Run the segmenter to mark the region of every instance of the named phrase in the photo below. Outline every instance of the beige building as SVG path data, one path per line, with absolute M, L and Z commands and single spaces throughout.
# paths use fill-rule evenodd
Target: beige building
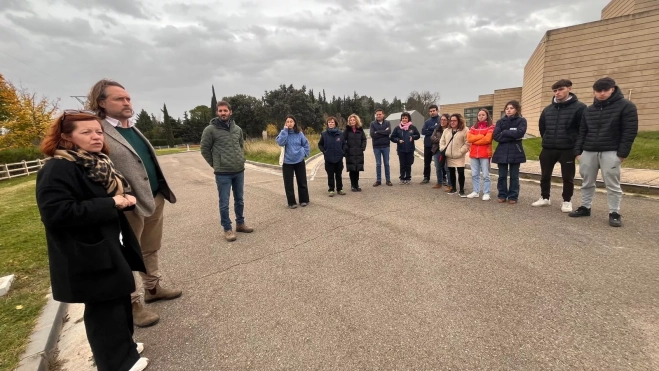
M 592 86 L 597 79 L 607 76 L 614 78 L 625 96 L 636 104 L 639 112 L 639 131 L 659 131 L 659 79 L 659 0 L 612 0 L 602 11 L 602 20 L 593 22 L 547 31 L 525 66 L 522 88 L 496 90 L 493 94 L 479 96 L 479 101 L 456 104 L 445 104 L 441 106 L 442 113 L 471 113 L 480 107 L 491 107 L 495 119 L 500 117 L 505 103 L 509 99 L 521 100 L 523 114 L 529 122 L 527 133 L 538 136 L 538 119 L 543 108 L 550 103 L 553 96 L 551 85 L 563 77 L 573 81 L 573 91 L 581 100 L 590 105 L 593 99 Z

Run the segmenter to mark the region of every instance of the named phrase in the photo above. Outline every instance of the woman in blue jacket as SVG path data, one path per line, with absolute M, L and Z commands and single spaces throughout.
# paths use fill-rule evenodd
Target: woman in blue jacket
M 390 138 L 391 142 L 397 143 L 397 152 L 399 157 L 400 169 L 400 184 L 410 184 L 411 180 L 411 171 L 414 160 L 415 145 L 414 141 L 420 139 L 420 134 L 417 128 L 413 124 L 412 126 L 411 115 L 407 112 L 403 112 L 401 115 L 401 120 L 399 125 L 393 131 Z
M 304 159 L 310 155 L 310 148 L 308 140 L 300 130 L 295 118 L 293 115 L 287 115 L 284 127 L 276 139 L 277 145 L 285 147 L 284 161 L 282 167 L 283 178 L 288 205 L 289 208 L 293 209 L 297 207 L 293 178 L 296 177 L 298 189 L 300 206 L 304 207 L 308 205 L 309 201 L 309 197 L 306 174 L 306 165 Z
M 492 157 L 492 162 L 498 164 L 498 202 L 503 203 L 507 201 L 511 204 L 516 204 L 518 200 L 520 187 L 519 182 L 519 176 L 520 164 L 526 162 L 526 158 L 522 142 L 527 129 L 527 120 L 521 116 L 521 106 L 518 101 L 512 100 L 507 103 L 505 107 L 505 116 L 498 121 L 494 130 L 493 138 L 499 143 Z M 508 175 L 510 178 L 510 186 L 508 186 Z
M 347 194 L 343 190 L 343 185 L 341 175 L 343 170 L 344 144 L 344 136 L 337 126 L 337 120 L 334 116 L 327 119 L 327 130 L 321 133 L 320 140 L 318 144 L 319 149 L 323 153 L 325 162 L 325 169 L 328 177 L 329 197 L 335 196 L 335 186 L 338 194 L 343 195 Z

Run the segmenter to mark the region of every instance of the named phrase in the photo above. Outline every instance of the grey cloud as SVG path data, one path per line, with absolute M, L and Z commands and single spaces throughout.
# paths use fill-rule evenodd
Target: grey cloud
M 257 96 L 282 84 L 304 85 L 317 91 L 325 89 L 328 96 L 358 93 L 372 96 L 377 101 L 398 97 L 404 99 L 411 90 L 440 91 L 443 103 L 472 100 L 495 89 L 520 86 L 524 65 L 544 32 L 529 15 L 539 11 L 546 17 L 562 16 L 574 24 L 596 19 L 607 0 L 560 0 L 550 3 L 509 0 L 503 7 L 500 1 L 479 0 L 422 2 L 411 0 L 387 1 L 365 0 L 360 2 L 327 0 L 300 3 L 295 12 L 276 17 L 268 13 L 263 0 L 253 0 L 222 8 L 189 2 L 169 3 L 153 6 L 149 2 L 135 3 L 66 0 L 107 27 L 107 32 L 94 34 L 88 22 L 84 24 L 53 12 L 42 12 L 50 18 L 21 17 L 9 12 L 12 23 L 18 22 L 25 31 L 8 33 L 7 52 L 24 61 L 47 50 L 48 61 L 58 73 L 48 79 L 26 75 L 16 63 L 7 65 L 7 78 L 20 79 L 28 86 L 47 95 L 65 97 L 85 93 L 94 82 L 103 77 L 116 79 L 126 86 L 133 97 L 137 110 L 142 108 L 157 114 L 165 102 L 174 117 L 199 104 L 209 104 L 211 83 L 224 96 L 242 93 Z M 80 44 L 81 30 L 102 42 Z M 168 20 L 160 22 L 143 21 L 144 14 Z M 33 5 L 47 8 L 47 0 L 33 0 Z M 44 70 L 44 65 L 34 62 L 24 67 Z M 128 22 L 117 14 L 132 14 L 137 18 Z M 567 6 L 580 7 L 580 11 L 564 12 Z M 499 29 L 505 25 L 513 25 L 520 29 Z M 58 35 L 48 39 L 38 35 Z
M 63 1 L 79 9 L 103 9 L 112 11 L 121 14 L 132 16 L 136 18 L 146 19 L 150 18 L 143 10 L 138 0 L 112 0 L 108 1 L 104 0 L 65 0 Z
M 89 21 L 79 18 L 66 19 L 42 18 L 34 15 L 30 16 L 17 16 L 7 13 L 6 18 L 16 25 L 30 32 L 50 38 L 54 37 L 59 38 L 73 39 L 81 41 L 90 41 L 97 37 L 90 25 Z

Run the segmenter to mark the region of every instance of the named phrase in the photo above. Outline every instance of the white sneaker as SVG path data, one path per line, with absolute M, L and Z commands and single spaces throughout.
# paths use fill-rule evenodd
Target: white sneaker
M 136 346 L 138 354 L 141 354 L 143 352 L 144 348 L 144 344 L 142 343 L 136 343 Z
M 490 195 L 488 194 L 484 194 L 482 198 L 483 201 L 489 201 L 490 199 Z
M 467 194 L 467 198 L 471 199 L 473 198 L 477 198 L 479 197 L 479 193 L 473 192 L 468 195 Z
M 543 199 L 542 197 L 536 201 L 532 203 L 532 206 L 537 207 L 546 206 L 550 206 L 551 204 L 551 203 L 550 199 Z
M 572 207 L 572 203 L 570 202 L 563 202 L 562 204 L 561 211 L 565 213 L 567 213 L 572 212 L 573 208 Z
M 131 367 L 132 368 L 128 371 L 142 371 L 146 369 L 149 364 L 149 362 L 148 358 L 142 357 Z

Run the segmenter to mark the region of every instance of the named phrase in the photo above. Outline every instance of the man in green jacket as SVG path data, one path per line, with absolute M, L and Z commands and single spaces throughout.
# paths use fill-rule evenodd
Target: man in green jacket
M 253 229 L 245 225 L 243 213 L 244 207 L 244 181 L 245 159 L 243 147 L 244 143 L 242 130 L 231 118 L 232 111 L 228 102 L 220 101 L 217 105 L 217 115 L 203 131 L 201 141 L 201 153 L 205 160 L 214 170 L 219 197 L 219 208 L 221 224 L 224 229 L 224 236 L 227 241 L 235 241 L 236 239 L 229 214 L 229 203 L 231 191 L 233 188 L 234 202 L 234 209 L 236 217 L 236 232 L 251 233 Z

